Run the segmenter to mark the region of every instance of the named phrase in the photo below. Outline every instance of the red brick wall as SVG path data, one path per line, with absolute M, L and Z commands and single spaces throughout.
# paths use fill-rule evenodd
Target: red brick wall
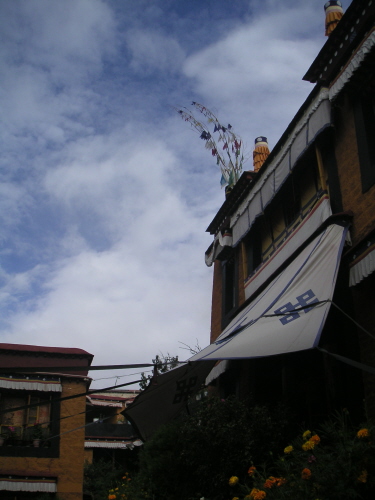
M 0 457 L 0 469 L 2 473 L 19 471 L 20 475 L 24 475 L 25 470 L 31 475 L 33 473 L 37 475 L 45 473 L 50 476 L 55 476 L 58 478 L 57 485 L 57 496 L 62 500 L 82 500 L 84 454 L 85 418 L 86 400 L 85 396 L 61 402 L 60 419 L 60 458 L 10 457 Z M 61 397 L 69 396 L 81 393 L 86 390 L 86 383 L 81 379 L 65 379 L 62 383 L 62 392 Z M 71 432 L 67 432 L 73 429 L 78 429 Z
M 210 342 L 214 342 L 221 332 L 222 312 L 222 265 L 220 261 L 216 260 L 214 263 L 213 286 L 212 295 L 211 324 L 211 331 Z
M 371 231 L 375 229 L 375 186 L 363 194 L 362 189 L 355 126 L 353 111 L 348 96 L 340 102 L 340 118 L 336 120 L 335 126 L 336 132 L 336 138 L 335 151 L 342 195 L 343 211 L 351 211 L 354 213 L 353 224 L 351 231 L 353 246 L 359 242 Z

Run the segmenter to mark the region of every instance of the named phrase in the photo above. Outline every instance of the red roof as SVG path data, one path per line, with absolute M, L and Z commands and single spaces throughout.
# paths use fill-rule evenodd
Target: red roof
M 0 350 L 11 350 L 18 351 L 37 352 L 41 352 L 59 354 L 75 355 L 94 356 L 89 353 L 81 349 L 75 348 L 55 347 L 41 346 L 18 344 L 14 344 L 0 343 Z
M 66 372 L 73 375 L 86 376 L 92 361 L 93 355 L 81 349 L 73 348 L 51 347 L 16 344 L 10 344 L 0 343 L 0 367 L 5 368 L 26 368 L 25 373 L 27 372 L 27 368 L 54 368 L 55 373 L 60 373 L 64 372 L 63 367 L 87 367 L 87 370 L 72 371 Z M 40 372 L 44 371 L 41 369 Z

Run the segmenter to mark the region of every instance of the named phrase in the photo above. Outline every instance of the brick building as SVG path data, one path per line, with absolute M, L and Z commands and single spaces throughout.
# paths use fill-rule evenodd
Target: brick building
M 207 230 L 214 238 L 205 255 L 206 265 L 214 267 L 210 345 L 189 359 L 189 365 L 159 377 L 158 383 L 141 394 L 127 412 L 144 439 L 148 439 L 160 425 L 175 418 L 204 380 L 223 398 L 233 393 L 258 404 L 283 402 L 293 409 L 296 417 L 309 426 L 318 423 L 334 410 L 347 408 L 355 419 L 375 415 L 375 110 L 374 94 L 375 74 L 375 3 L 371 0 L 353 0 L 344 14 L 339 1 L 331 0 L 325 4 L 327 41 L 303 78 L 316 85 L 270 153 L 265 136 L 255 138 L 254 171 L 243 172 L 237 182 L 226 191 L 226 198 Z M 208 141 L 210 134 L 200 137 Z
M 257 403 L 283 401 L 294 408 L 301 418 L 314 424 L 334 409 L 347 408 L 360 419 L 364 412 L 375 415 L 375 379 L 371 372 L 375 366 L 374 326 L 375 322 L 375 104 L 374 94 L 375 74 L 375 1 L 354 0 L 343 15 L 337 15 L 328 31 L 329 37 L 303 79 L 315 84 L 311 93 L 258 171 L 244 172 L 225 200 L 207 230 L 214 238 L 206 253 L 206 264 L 214 267 L 210 345 L 191 360 L 218 359 L 217 365 L 208 378 L 223 397 L 231 393 L 252 398 Z M 300 294 L 280 302 L 271 290 L 284 283 L 280 297 L 287 297 L 287 289 L 296 276 L 293 266 L 301 259 L 311 243 L 340 228 L 345 228 L 336 255 L 328 265 L 323 262 L 323 257 L 332 251 L 332 244 L 322 248 L 321 265 L 316 264 L 312 275 L 323 281 L 332 270 L 332 294 L 323 300 L 313 294 L 308 275 L 301 275 Z M 301 324 L 301 331 L 288 344 L 280 339 L 297 318 L 307 317 L 325 302 L 328 310 L 307 327 Z M 279 325 L 265 346 L 268 326 L 261 327 L 271 315 Z M 270 293 L 270 306 L 254 317 L 257 306 Z M 301 341 L 309 327 L 314 338 L 310 345 Z M 341 2 L 326 2 L 327 11 L 338 6 Z M 255 141 L 265 143 L 265 137 Z
M 46 347 L 9 344 L 0 344 L 0 419 L 2 439 L 0 449 L 0 496 L 2 500 L 27 500 L 35 498 L 43 492 L 58 496 L 62 500 L 82 500 L 85 429 L 86 392 L 91 382 L 87 375 L 93 356 L 82 349 Z M 45 367 L 43 373 L 39 367 Z
M 136 434 L 130 423 L 126 421 L 122 413 L 134 400 L 141 390 L 122 390 L 118 389 L 104 392 L 98 391 L 87 396 L 86 427 L 85 444 L 85 460 L 90 463 L 103 459 L 122 465 L 126 471 L 128 461 L 134 460 L 134 454 L 133 450 L 143 444 Z

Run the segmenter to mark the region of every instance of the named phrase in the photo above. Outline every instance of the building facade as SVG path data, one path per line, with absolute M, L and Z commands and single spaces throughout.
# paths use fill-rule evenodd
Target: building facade
M 0 496 L 2 500 L 29 500 L 38 496 L 42 493 L 47 493 L 62 500 L 82 500 L 85 430 L 86 393 L 91 382 L 87 375 L 93 356 L 82 349 L 60 348 L 7 344 L 0 344 L 0 418 L 1 432 L 0 461 Z M 46 368 L 41 372 L 40 367 Z
M 206 253 L 206 265 L 214 266 L 211 331 L 211 349 L 195 358 L 220 360 L 208 379 L 223 397 L 235 393 L 257 403 L 283 402 L 293 408 L 300 418 L 312 424 L 319 421 L 332 410 L 346 408 L 359 418 L 366 412 L 375 416 L 375 380 L 371 370 L 375 365 L 375 329 L 375 108 L 374 104 L 375 40 L 375 2 L 354 0 L 330 33 L 329 38 L 303 78 L 315 84 L 311 93 L 271 152 L 257 172 L 244 172 L 207 229 L 214 238 Z M 323 241 L 323 235 L 345 228 L 336 255 L 328 265 L 323 262 L 323 257 L 334 251 L 332 242 L 321 248 L 322 256 L 311 273 L 319 282 L 332 270 L 333 293 L 323 301 L 314 294 L 306 276 L 294 274 L 293 266 L 314 241 Z M 285 281 L 284 294 L 291 281 L 301 279 L 300 289 L 302 293 L 279 307 L 270 305 L 265 314 L 249 319 L 264 296 Z M 316 324 L 313 342 L 309 346 L 301 341 L 307 327 L 302 325 L 294 340 L 287 345 L 279 340 L 289 326 L 316 310 L 324 302 L 330 306 Z M 258 326 L 270 314 L 278 321 L 274 339 L 262 350 L 257 347 L 265 341 L 261 337 L 249 352 L 229 348 L 231 344 L 239 343 L 239 334 L 255 338 L 264 332 Z M 310 320 L 310 330 L 315 327 Z

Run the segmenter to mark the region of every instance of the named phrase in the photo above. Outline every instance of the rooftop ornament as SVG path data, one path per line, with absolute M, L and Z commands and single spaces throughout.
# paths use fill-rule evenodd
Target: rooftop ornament
M 324 6 L 325 11 L 326 15 L 325 24 L 325 36 L 329 36 L 336 27 L 339 22 L 343 16 L 343 11 L 341 2 L 337 0 L 329 0 Z
M 237 182 L 241 174 L 245 160 L 243 143 L 239 136 L 234 132 L 231 125 L 223 126 L 215 115 L 206 107 L 198 103 L 193 101 L 192 106 L 203 115 L 207 122 L 206 125 L 197 120 L 191 111 L 185 107 L 181 109 L 174 107 L 184 121 L 189 122 L 192 128 L 200 134 L 200 139 L 205 140 L 205 148 L 211 151 L 212 156 L 216 158 L 216 163 L 219 167 L 222 175 L 220 183 L 222 187 L 226 185 L 226 191 L 231 189 Z M 213 128 L 212 134 L 209 127 Z M 216 140 L 212 135 L 216 134 Z

